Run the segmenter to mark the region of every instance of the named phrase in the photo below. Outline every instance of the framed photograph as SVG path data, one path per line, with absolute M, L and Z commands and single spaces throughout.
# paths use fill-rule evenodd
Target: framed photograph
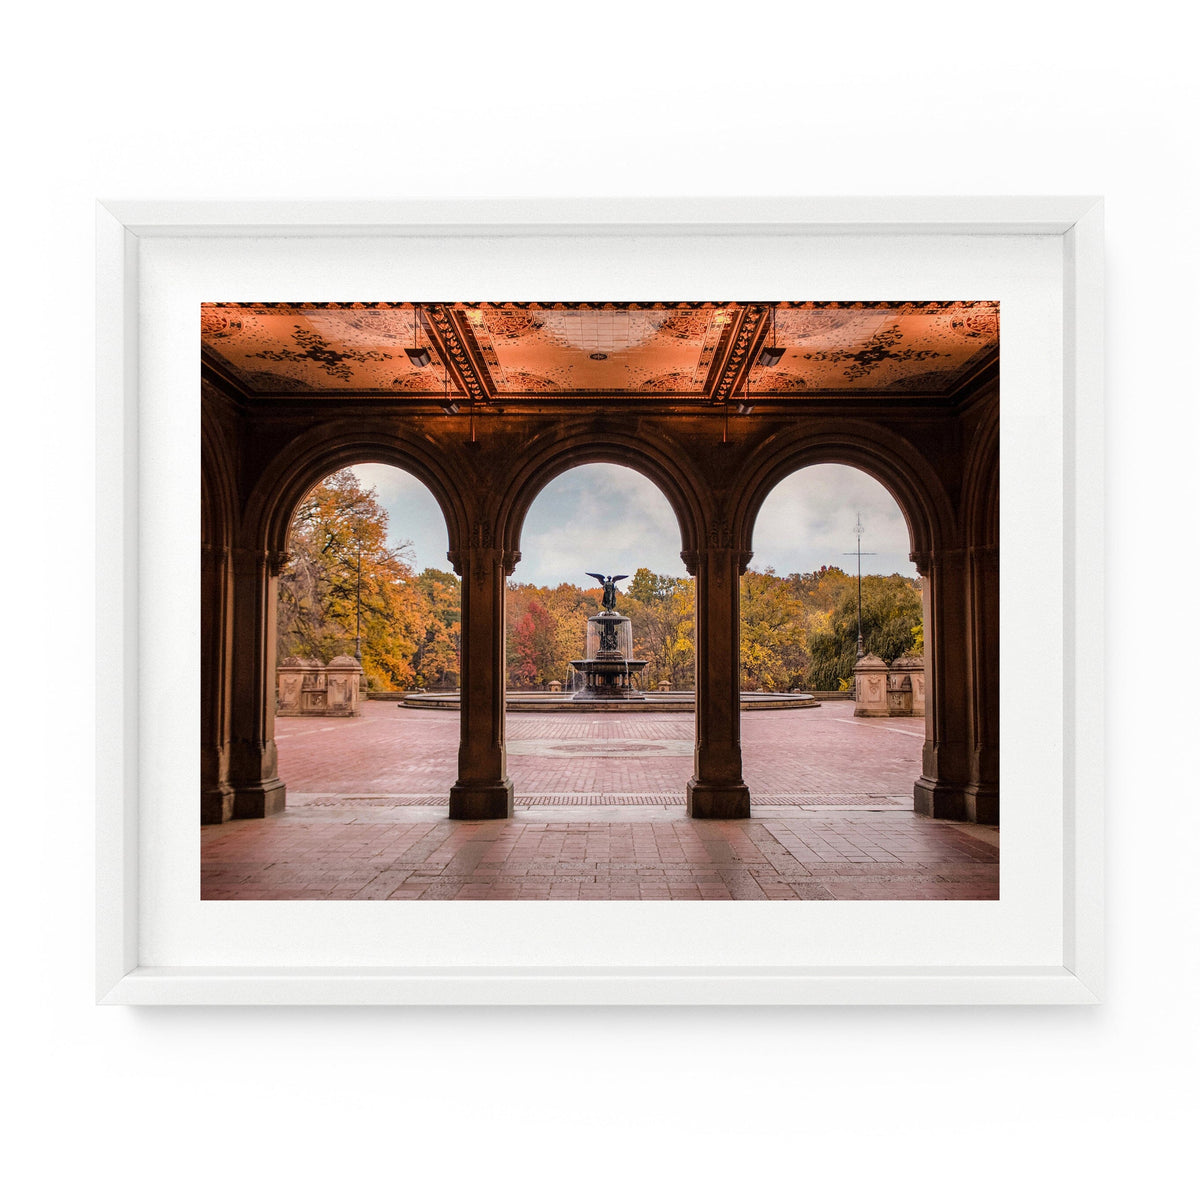
M 103 1004 L 1088 1004 L 1102 995 L 1103 665 L 1074 648 L 1103 640 L 1102 205 L 1096 198 L 862 198 L 235 203 L 101 202 L 97 214 L 98 530 L 97 997 Z M 865 472 L 894 502 L 909 564 L 866 575 L 861 517 L 831 545 L 840 567 L 760 568 L 769 497 L 796 472 L 828 463 Z M 623 544 L 651 554 L 650 524 L 615 542 L 604 492 L 543 502 L 563 541 L 585 547 L 571 577 L 517 583 L 531 558 L 537 502 L 567 470 L 597 464 L 632 469 L 658 489 L 679 569 L 616 559 Z M 397 466 L 425 485 L 448 563 L 398 558 L 383 542 L 386 515 L 357 464 Z M 380 528 L 358 521 L 333 583 L 314 584 L 318 505 L 351 494 Z M 425 613 L 418 627 L 363 606 L 364 581 Z M 746 631 L 785 591 L 793 606 L 786 637 Z M 356 764 L 386 742 L 393 757 L 339 789 L 329 764 Z M 337 594 L 341 623 L 312 628 L 313 597 Z M 773 730 L 779 757 L 750 766 L 757 730 Z M 650 644 L 673 597 L 682 625 Z M 644 713 L 611 744 L 604 723 Z M 867 757 L 880 783 L 847 782 Z

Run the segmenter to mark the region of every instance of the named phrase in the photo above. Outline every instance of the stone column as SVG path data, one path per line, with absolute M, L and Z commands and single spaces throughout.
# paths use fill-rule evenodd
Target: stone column
M 969 585 L 970 643 L 972 698 L 971 746 L 968 783 L 965 792 L 966 819 L 992 824 L 999 823 L 999 547 L 993 546 L 972 547 L 968 554 Z
M 233 817 L 240 818 L 263 817 L 283 810 L 285 802 L 285 784 L 278 778 L 276 748 L 274 743 L 277 576 L 283 564 L 283 554 L 238 548 L 232 551 L 234 594 L 233 631 L 230 782 L 234 791 Z
M 450 792 L 449 815 L 452 819 L 472 820 L 506 818 L 513 816 L 513 784 L 506 771 L 505 736 L 505 651 L 504 596 L 506 575 L 515 568 L 517 557 L 490 546 L 485 531 L 476 530 L 475 545 L 452 556 L 453 566 L 462 575 L 461 602 L 461 658 L 459 778 Z
M 696 576 L 696 728 L 695 773 L 687 788 L 687 815 L 697 818 L 741 819 L 750 817 L 750 792 L 742 776 L 740 735 L 740 576 L 750 556 L 729 548 L 706 548 L 684 558 L 689 571 Z
M 201 673 L 201 823 L 206 824 L 219 823 L 232 819 L 235 792 L 229 782 L 230 750 L 229 710 L 230 665 L 231 654 L 232 574 L 228 547 L 204 545 L 202 549 L 201 613 L 201 650 L 203 666 Z
M 964 791 L 967 782 L 971 694 L 970 666 L 968 654 L 965 551 L 955 549 L 924 557 L 917 564 L 923 577 L 926 684 L 926 736 L 922 759 L 922 774 L 914 788 L 914 810 L 933 817 L 968 820 Z

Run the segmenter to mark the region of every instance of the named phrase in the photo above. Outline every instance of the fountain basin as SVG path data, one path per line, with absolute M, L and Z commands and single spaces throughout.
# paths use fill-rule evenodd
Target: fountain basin
M 541 692 L 507 692 L 505 706 L 507 712 L 563 712 L 567 711 L 624 712 L 690 712 L 695 710 L 695 693 L 690 691 L 647 693 L 636 699 L 577 699 L 570 694 Z M 820 703 L 809 693 L 780 693 L 746 692 L 741 694 L 740 708 L 744 711 L 819 707 Z M 460 696 L 458 692 L 412 694 L 399 703 L 405 708 L 455 710 L 460 709 Z

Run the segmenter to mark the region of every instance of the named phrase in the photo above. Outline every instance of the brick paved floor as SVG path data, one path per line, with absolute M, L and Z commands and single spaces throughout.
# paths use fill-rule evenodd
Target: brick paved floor
M 507 715 L 508 763 L 518 805 L 577 803 L 684 803 L 693 764 L 694 717 L 686 713 L 553 713 Z M 289 805 L 354 801 L 444 805 L 457 776 L 458 713 L 405 709 L 392 702 L 368 702 L 359 719 L 279 718 L 276 731 L 280 774 L 288 785 Z M 817 708 L 743 713 L 742 720 L 744 775 L 754 797 L 804 803 L 862 803 L 910 808 L 913 782 L 919 775 L 925 722 L 919 718 L 854 720 L 850 703 L 830 702 Z
M 289 785 L 288 810 L 267 820 L 234 822 L 202 829 L 202 896 L 206 899 L 637 899 L 912 899 L 996 899 L 999 885 L 998 830 L 924 818 L 911 812 L 911 786 L 918 773 L 923 722 L 915 720 L 854 721 L 849 704 L 830 703 L 819 709 L 743 714 L 745 774 L 754 798 L 754 816 L 744 821 L 691 822 L 681 808 L 692 766 L 690 714 L 530 714 L 509 716 L 510 771 L 517 789 L 519 812 L 509 821 L 452 822 L 440 811 L 456 773 L 458 714 L 405 710 L 374 701 L 360 720 L 281 719 L 277 724 L 281 775 Z
M 508 821 L 456 822 L 419 808 L 394 806 L 384 809 L 295 809 L 265 820 L 235 822 L 203 829 L 202 897 L 206 899 L 307 900 L 457 899 L 706 900 L 994 899 L 998 897 L 998 833 L 993 829 L 932 820 L 901 812 L 842 811 L 821 813 L 789 806 L 762 806 L 748 821 L 692 821 L 671 808 L 582 807 L 562 810 L 526 809 Z

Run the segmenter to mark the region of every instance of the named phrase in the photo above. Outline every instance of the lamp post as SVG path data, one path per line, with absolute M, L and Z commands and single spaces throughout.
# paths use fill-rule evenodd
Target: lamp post
M 862 589 L 861 558 L 863 554 L 861 547 L 861 536 L 865 529 L 861 523 L 861 513 L 856 513 L 856 524 L 853 530 L 856 534 L 857 548 L 855 552 L 844 552 L 848 554 L 853 553 L 857 556 L 857 637 L 856 660 L 863 658 L 864 650 L 862 631 Z M 867 552 L 868 557 L 875 552 Z
M 362 663 L 361 648 L 361 540 L 357 547 L 356 561 L 357 569 L 356 602 L 356 625 L 355 648 L 355 657 L 361 667 Z

